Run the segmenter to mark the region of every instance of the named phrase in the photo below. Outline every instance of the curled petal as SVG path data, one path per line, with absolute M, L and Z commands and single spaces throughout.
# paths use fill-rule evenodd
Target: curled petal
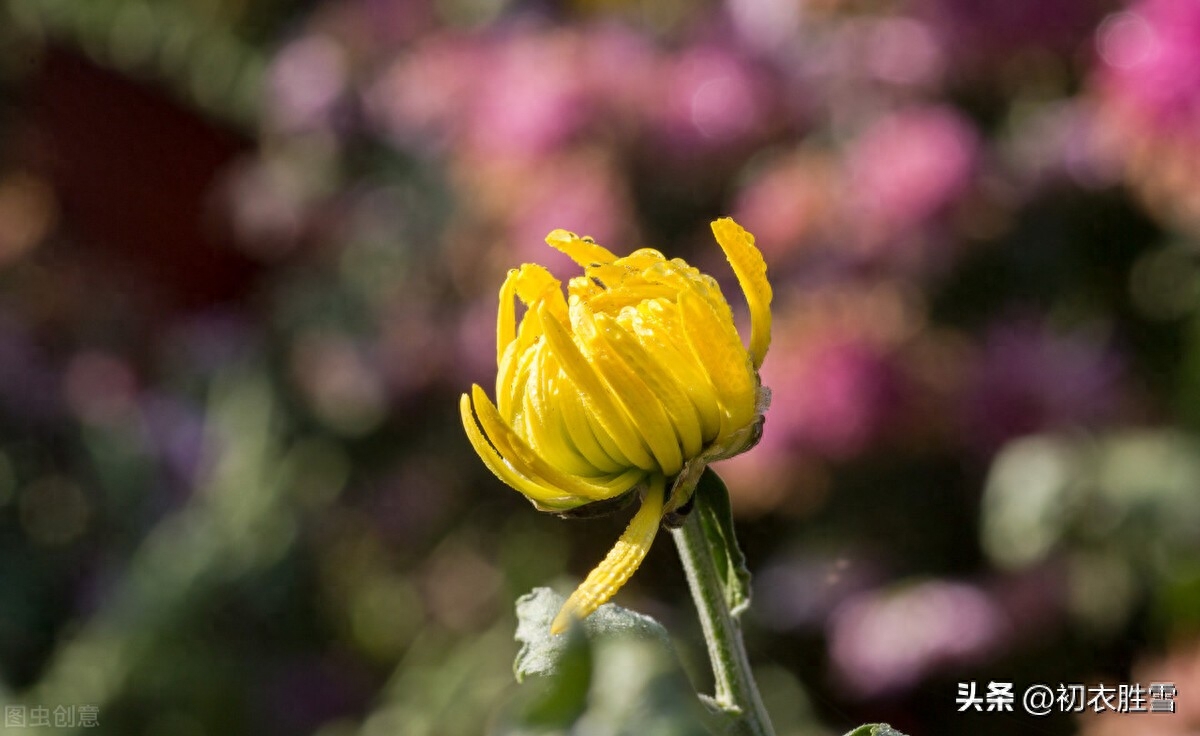
M 766 276 L 766 265 L 761 253 L 754 244 L 754 237 L 730 218 L 721 218 L 712 223 L 713 233 L 731 265 L 748 302 L 751 320 L 750 352 L 753 358 L 753 365 L 756 370 L 761 367 L 771 340 L 771 320 L 770 305 L 773 294 Z
M 522 475 L 509 466 L 488 441 L 479 428 L 472 410 L 470 397 L 464 393 L 460 400 L 460 412 L 464 428 L 473 447 L 488 469 L 502 481 L 524 495 L 540 509 L 547 510 L 566 510 L 580 505 L 578 500 L 564 494 L 556 489 L 548 487 Z
M 666 257 L 660 251 L 650 248 L 641 248 L 622 258 L 618 259 L 617 263 L 631 272 L 640 272 L 666 262 Z
M 502 419 L 498 411 L 482 389 L 476 384 L 473 388 L 472 400 L 477 418 L 488 438 L 504 460 L 524 477 L 539 481 L 577 498 L 596 500 L 610 498 L 631 488 L 645 474 L 637 469 L 629 469 L 619 475 L 606 479 L 588 479 L 566 473 L 553 466 L 544 459 Z
M 611 599 L 642 563 L 657 533 L 662 516 L 665 479 L 662 475 L 657 475 L 651 480 L 651 485 L 641 506 L 620 538 L 605 558 L 570 596 L 559 611 L 551 625 L 551 634 L 557 634 L 565 632 L 573 618 L 582 619 L 592 613 L 601 605 Z
M 499 293 L 499 306 L 497 316 L 497 368 L 502 368 L 504 356 L 509 347 L 516 339 L 516 323 L 515 308 L 516 282 L 518 274 L 518 269 L 510 269 Z
M 574 233 L 557 228 L 546 237 L 546 242 L 552 247 L 564 253 L 582 267 L 611 263 L 618 259 L 615 255 L 589 238 L 581 238 Z
M 552 275 L 545 267 L 535 264 L 522 264 L 514 280 L 516 296 L 531 309 L 543 304 L 554 317 L 565 323 L 567 319 L 567 303 L 561 287 L 561 282 Z

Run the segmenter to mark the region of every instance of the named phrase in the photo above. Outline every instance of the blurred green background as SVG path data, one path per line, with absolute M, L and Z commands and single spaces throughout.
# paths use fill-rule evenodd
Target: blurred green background
M 458 426 L 457 397 L 473 383 L 493 384 L 496 293 L 508 268 L 534 260 L 567 277 L 574 266 L 541 241 L 555 227 L 591 235 L 620 254 L 648 244 L 716 274 L 738 309 L 737 286 L 706 231 L 709 220 L 730 213 L 759 238 L 775 289 L 776 336 L 762 375 L 775 394 L 760 447 L 722 465 L 754 578 L 755 604 L 744 620 L 749 650 L 781 736 L 840 734 L 865 721 L 888 721 L 908 734 L 1200 734 L 1200 5 L 1193 0 L 723 0 L 0 0 L 0 702 L 27 717 L 44 707 L 52 724 L 3 731 L 158 735 L 455 736 L 493 731 L 516 697 L 513 601 L 538 584 L 568 590 L 605 553 L 627 518 L 565 521 L 539 513 L 483 469 Z M 957 713 L 958 682 L 1035 684 L 1175 682 L 1178 714 L 1147 717 Z M 617 601 L 665 623 L 697 688 L 709 688 L 701 637 L 674 550 L 661 541 Z

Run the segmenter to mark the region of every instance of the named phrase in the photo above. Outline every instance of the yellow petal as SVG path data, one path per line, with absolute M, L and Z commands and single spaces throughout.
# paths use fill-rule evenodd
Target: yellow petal
M 650 487 L 642 504 L 625 531 L 603 561 L 594 569 L 566 601 L 551 624 L 551 634 L 559 634 L 565 632 L 573 618 L 582 619 L 594 612 L 598 607 L 612 598 L 642 563 L 656 535 L 661 522 L 665 479 L 661 474 L 652 478 Z
M 570 495 L 591 500 L 601 500 L 613 497 L 627 491 L 641 479 L 643 473 L 636 469 L 630 469 L 619 475 L 605 479 L 586 479 L 563 472 L 546 461 L 521 437 L 503 421 L 498 411 L 482 389 L 476 384 L 472 389 L 472 402 L 480 425 L 498 452 L 511 466 L 523 476 L 546 484 Z
M 583 341 L 585 356 L 611 390 L 614 397 L 629 417 L 636 417 L 634 427 L 651 451 L 661 471 L 667 475 L 675 475 L 682 467 L 683 459 L 679 442 L 670 419 L 660 401 L 638 374 L 625 363 L 601 330 L 596 325 L 595 318 L 585 303 L 576 300 L 571 307 L 572 321 Z
M 579 389 L 586 404 L 593 410 L 591 414 L 628 462 L 647 471 L 657 470 L 657 464 L 649 453 L 625 412 L 612 396 L 609 389 L 586 359 L 565 327 L 539 310 L 547 343 L 559 362 L 564 372 Z
M 693 457 L 701 451 L 703 442 L 699 416 L 684 390 L 634 336 L 619 324 L 618 320 L 602 313 L 595 316 L 596 327 L 604 336 L 609 346 L 632 370 L 646 385 L 651 395 L 663 406 L 675 435 L 674 439 L 679 445 L 685 457 Z
M 515 289 L 517 297 L 525 304 L 531 308 L 543 305 L 557 318 L 564 323 L 567 321 L 567 306 L 560 282 L 545 268 L 537 264 L 522 264 L 515 279 Z
M 749 357 L 742 345 L 731 322 L 721 318 L 703 298 L 691 292 L 683 292 L 678 299 L 684 334 L 695 358 L 704 368 L 717 395 L 722 412 L 720 436 L 726 438 L 752 421 L 754 416 L 756 393 L 756 380 L 750 366 Z
M 497 367 L 501 367 L 504 355 L 507 349 L 516 339 L 516 327 L 515 304 L 517 269 L 511 269 L 508 273 L 499 293 L 499 305 L 497 317 Z
M 520 406 L 520 402 L 524 392 L 531 360 L 542 332 L 541 322 L 537 317 L 534 309 L 530 308 L 522 317 L 517 328 L 515 340 L 509 343 L 500 360 L 497 372 L 496 392 L 497 404 L 506 420 L 512 421 L 515 412 Z M 556 288 L 546 292 L 552 300 Z M 563 302 L 562 295 L 558 293 L 557 301 Z M 514 277 L 514 289 L 518 281 Z M 565 316 L 565 305 L 561 309 Z
M 612 458 L 621 467 L 627 467 L 632 464 L 612 438 L 611 434 L 600 424 L 594 405 L 589 405 L 583 396 L 580 396 L 580 401 L 583 411 L 584 420 L 592 435 L 608 457 Z
M 528 388 L 524 395 L 519 427 L 513 425 L 527 441 L 534 451 L 554 467 L 570 475 L 592 477 L 611 474 L 597 468 L 578 451 L 566 428 L 562 408 L 562 392 L 557 385 L 565 379 L 554 364 L 554 371 L 547 371 L 548 351 L 539 350 L 528 379 Z
M 497 375 L 496 393 L 498 409 L 506 422 L 515 423 L 515 416 L 522 403 L 525 392 L 526 393 L 533 362 L 541 351 L 534 348 L 518 352 L 523 338 L 519 337 L 510 346 L 501 360 Z
M 546 243 L 565 254 L 581 266 L 585 268 L 594 264 L 600 264 L 611 263 L 617 259 L 615 255 L 589 238 L 581 238 L 574 233 L 560 229 L 556 229 L 546 236 Z
M 589 300 L 604 292 L 604 287 L 586 275 L 581 275 L 569 279 L 568 284 L 568 298 L 575 297 L 582 299 Z
M 662 285 L 640 285 L 635 287 L 627 287 L 605 290 L 588 298 L 589 303 L 594 311 L 612 314 L 617 313 L 625 307 L 635 307 L 646 300 L 661 299 L 670 301 L 676 299 L 677 289 Z
M 565 428 L 576 449 L 594 466 L 600 471 L 609 473 L 621 470 L 625 465 L 617 460 L 600 442 L 588 419 L 588 412 L 576 390 L 559 395 L 559 403 Z
M 560 491 L 545 486 L 516 472 L 496 451 L 482 433 L 476 421 L 469 396 L 464 393 L 460 400 L 460 412 L 464 428 L 473 447 L 487 468 L 503 482 L 529 498 L 541 510 L 567 510 L 581 505 L 581 500 L 564 494 Z
M 520 267 L 514 281 L 515 294 L 527 305 L 531 305 L 545 298 L 546 292 L 560 289 L 562 283 L 557 279 L 542 265 L 525 263 Z
M 641 271 L 656 264 L 666 262 L 665 256 L 660 252 L 651 248 L 641 248 L 617 260 L 616 263 L 629 269 L 635 271 Z
M 721 411 L 717 396 L 704 370 L 696 360 L 687 344 L 677 306 L 662 299 L 639 304 L 635 310 L 623 311 L 617 319 L 634 334 L 650 355 L 654 356 L 656 364 L 665 369 L 672 377 L 675 384 L 683 389 L 700 419 L 702 442 L 707 443 L 716 438 L 721 428 Z
M 754 237 L 730 218 L 722 218 L 713 222 L 711 227 L 718 243 L 725 252 L 748 302 L 751 320 L 751 330 L 750 351 L 755 369 L 760 368 L 767 352 L 771 337 L 771 320 L 770 305 L 772 298 L 772 290 L 766 275 L 766 265 L 761 253 L 755 246 Z
M 564 423 L 561 411 L 557 405 L 551 407 L 541 412 L 535 409 L 535 392 L 526 392 L 524 400 L 524 408 L 519 418 L 520 426 L 515 428 L 520 436 L 524 438 L 532 449 L 553 467 L 571 476 L 586 478 L 595 478 L 612 474 L 608 472 L 602 472 L 579 453 L 571 440 Z
M 593 264 L 585 266 L 585 275 L 594 284 L 598 284 L 609 290 L 619 288 L 631 271 L 627 268 L 610 262 Z

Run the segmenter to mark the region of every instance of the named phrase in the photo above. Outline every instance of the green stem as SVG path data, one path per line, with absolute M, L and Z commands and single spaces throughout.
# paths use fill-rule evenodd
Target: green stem
M 672 532 L 700 619 L 715 679 L 715 702 L 724 712 L 730 715 L 734 725 L 733 733 L 743 736 L 774 736 L 774 731 L 751 671 L 744 646 L 740 625 L 729 609 L 722 581 L 719 575 L 698 513 L 690 513 L 682 527 Z

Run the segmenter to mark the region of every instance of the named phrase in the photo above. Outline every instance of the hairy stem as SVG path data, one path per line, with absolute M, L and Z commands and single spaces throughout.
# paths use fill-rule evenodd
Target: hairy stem
M 730 611 L 721 578 L 718 574 L 712 553 L 698 513 L 690 513 L 682 527 L 672 531 L 701 623 L 715 679 L 715 700 L 717 705 L 730 716 L 737 736 L 774 736 L 774 731 L 751 671 L 745 650 L 739 622 Z

